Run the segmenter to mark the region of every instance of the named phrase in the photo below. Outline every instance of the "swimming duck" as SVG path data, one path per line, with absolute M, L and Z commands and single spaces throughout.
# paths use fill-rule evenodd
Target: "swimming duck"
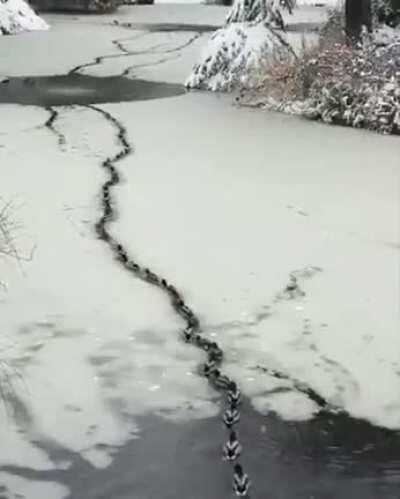
M 209 354 L 209 358 L 211 357 L 215 360 L 221 361 L 223 358 L 223 352 L 214 341 L 210 345 L 208 350 Z
M 242 447 L 239 442 L 236 432 L 232 431 L 231 430 L 228 441 L 224 444 L 223 449 L 223 458 L 226 460 L 233 461 L 237 459 L 240 455 L 242 450 Z
M 152 272 L 147 268 L 144 269 L 145 276 L 147 280 L 153 283 L 158 283 L 159 281 L 158 276 L 154 273 Z
M 119 260 L 124 263 L 128 263 L 128 258 L 126 254 L 118 254 L 118 260 Z
M 212 342 L 206 339 L 205 338 L 205 342 L 206 342 L 203 347 L 204 350 L 208 352 L 211 351 L 216 344 L 215 342 Z
M 231 381 L 228 377 L 220 373 L 219 369 L 214 369 L 212 373 L 212 379 L 210 379 L 210 380 L 216 388 L 221 389 L 225 389 L 230 385 Z M 213 361 L 213 365 L 216 365 L 215 361 L 214 363 Z
M 286 291 L 289 292 L 293 292 L 297 289 L 298 285 L 297 283 L 297 279 L 295 276 L 291 276 L 290 278 L 290 282 L 286 287 Z
M 188 325 L 192 326 L 194 328 L 198 328 L 199 326 L 199 321 L 195 315 L 192 315 L 191 317 L 187 319 L 188 321 Z
M 251 486 L 251 482 L 247 474 L 243 470 L 242 466 L 239 464 L 235 464 L 234 468 L 233 489 L 236 495 L 243 497 L 247 495 Z
M 109 235 L 105 229 L 104 225 L 100 224 L 99 223 L 96 227 L 96 230 L 99 237 L 105 241 L 109 241 L 110 240 L 110 236 Z
M 240 404 L 241 398 L 241 394 L 235 382 L 231 382 L 228 388 L 228 394 L 227 394 L 230 407 L 234 407 L 235 408 Z
M 194 343 L 199 347 L 202 348 L 204 348 L 204 346 L 207 342 L 208 341 L 201 336 L 202 335 L 196 334 L 193 338 Z M 189 324 L 188 328 L 189 327 L 193 328 L 193 332 L 195 328 L 193 326 Z
M 187 342 L 191 341 L 193 337 L 193 332 L 192 328 L 188 327 L 184 329 L 182 333 L 184 340 Z
M 128 264 L 127 268 L 136 272 L 140 270 L 140 269 L 139 265 L 133 262 L 129 262 L 129 266 Z
M 182 308 L 185 305 L 183 299 L 179 296 L 177 297 L 173 296 L 172 299 L 175 307 L 176 307 L 180 312 Z
M 229 408 L 224 412 L 223 416 L 223 420 L 227 428 L 231 428 L 233 425 L 238 423 L 240 418 L 240 415 L 237 409 L 233 409 Z
M 217 369 L 215 364 L 213 363 L 208 362 L 203 365 L 203 374 L 207 377 L 211 376 Z
M 180 296 L 178 292 L 174 286 L 173 285 L 169 285 L 168 288 L 169 293 L 175 297 L 178 298 L 180 298 Z
M 193 315 L 193 313 L 190 308 L 186 305 L 184 303 L 181 308 L 181 312 L 185 315 L 189 317 Z
M 125 263 L 129 262 L 128 261 L 128 256 L 126 252 L 123 247 L 119 244 L 117 246 L 118 259 Z

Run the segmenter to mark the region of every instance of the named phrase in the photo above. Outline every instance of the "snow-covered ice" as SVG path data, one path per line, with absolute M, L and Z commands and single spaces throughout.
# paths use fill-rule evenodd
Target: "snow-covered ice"
M 230 98 L 195 93 L 168 99 L 103 106 L 125 124 L 136 153 L 119 164 L 124 182 L 116 188 L 118 218 L 112 230 L 137 259 L 177 284 L 202 319 L 206 335 L 217 339 L 226 352 L 225 371 L 235 377 L 258 411 L 274 410 L 286 419 L 307 419 L 316 407 L 302 395 L 291 391 L 270 396 L 269 390 L 289 383 L 272 379 L 260 369 L 267 366 L 281 370 L 322 394 L 331 404 L 379 425 L 400 429 L 399 370 L 399 198 L 398 139 L 352 130 L 323 126 L 276 114 L 236 108 Z M 196 372 L 203 355 L 178 340 L 179 322 L 161 293 L 125 274 L 104 245 L 94 237 L 93 225 L 99 213 L 99 188 L 105 177 L 99 162 L 115 150 L 114 134 L 108 123 L 90 109 L 63 108 L 54 126 L 64 134 L 67 142 L 60 147 L 56 136 L 42 126 L 49 116 L 43 109 L 3 104 L 0 134 L 2 172 L 1 197 L 16 204 L 15 216 L 25 227 L 18 237 L 21 255 L 33 257 L 18 264 L 0 259 L 0 275 L 7 288 L 1 290 L 2 359 L 7 363 L 15 392 L 29 417 L 0 427 L 3 450 L 1 462 L 40 469 L 58 469 L 69 465 L 53 459 L 31 442 L 44 438 L 61 448 L 77 452 L 94 466 L 106 467 L 121 444 L 140 437 L 141 429 L 134 416 L 151 412 L 173 419 L 201 418 L 218 412 L 218 397 Z M 53 29 L 37 37 L 30 34 L 1 39 L 0 58 L 5 75 L 61 74 L 100 55 L 119 53 L 112 40 L 141 34 L 81 17 L 74 21 L 56 16 Z M 193 41 L 178 57 L 153 66 L 138 66 L 163 57 L 163 46 L 156 53 L 108 59 L 103 65 L 85 69 L 88 74 L 117 74 L 128 65 L 137 65 L 134 74 L 141 78 L 175 82 L 183 81 L 207 37 Z M 158 33 L 123 42 L 144 49 L 165 42 L 164 50 L 187 43 L 191 33 Z M 292 272 L 296 272 L 304 295 L 287 296 L 284 291 Z M 199 22 L 210 23 L 213 7 L 195 6 Z M 146 9 L 138 7 L 133 16 L 126 7 L 117 15 L 136 23 Z M 54 489 L 54 498 L 62 497 L 63 489 Z M 47 57 L 34 58 L 48 47 Z M 17 492 L 25 484 L 10 483 Z

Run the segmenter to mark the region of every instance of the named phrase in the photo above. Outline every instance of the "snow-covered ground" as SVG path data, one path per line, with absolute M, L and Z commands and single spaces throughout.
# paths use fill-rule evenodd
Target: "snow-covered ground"
M 124 123 L 136 152 L 120 165 L 124 183 L 115 189 L 119 217 L 112 230 L 138 260 L 175 282 L 199 314 L 207 334 L 217 339 L 226 352 L 225 370 L 236 378 L 258 411 L 274 410 L 287 419 L 310 418 L 316 408 L 309 400 L 295 392 L 268 395 L 278 383 L 260 371 L 263 366 L 276 368 L 319 391 L 328 401 L 353 415 L 390 428 L 400 428 L 399 369 L 399 196 L 398 139 L 345 129 L 328 127 L 277 114 L 235 108 L 230 98 L 195 93 L 168 99 L 107 105 L 103 107 Z M 1 463 L 40 469 L 62 469 L 69 466 L 33 443 L 39 439 L 75 452 L 97 467 L 107 467 L 119 445 L 141 436 L 135 416 L 151 411 L 173 419 L 201 418 L 218 412 L 218 397 L 196 372 L 202 354 L 178 340 L 179 322 L 161 293 L 125 274 L 104 245 L 94 237 L 93 225 L 99 213 L 99 189 L 104 177 L 99 162 L 116 148 L 112 129 L 98 114 L 84 108 L 62 109 L 54 125 L 67 139 L 60 148 L 56 136 L 42 126 L 50 115 L 43 109 L 10 105 L 1 105 L 0 148 L 2 159 L 1 197 L 15 202 L 15 216 L 24 226 L 18 237 L 21 254 L 32 258 L 18 264 L 0 259 L 0 278 L 8 286 L 1 291 L 2 360 L 18 399 L 13 417 L 0 427 L 2 447 Z M 140 52 L 153 46 L 152 53 L 109 59 L 84 71 L 92 75 L 118 74 L 129 65 L 134 75 L 159 81 L 183 82 L 205 40 L 204 36 L 182 50 L 172 50 L 187 43 L 194 33 L 143 33 L 105 25 L 105 18 L 50 16 L 52 31 L 3 39 L 0 48 L 1 71 L 8 75 L 61 74 L 100 55 L 120 53 L 112 39 Z M 223 19 L 225 10 L 209 6 L 186 6 L 181 10 L 159 5 L 148 20 L 147 7 L 124 8 L 110 19 L 159 22 L 170 11 L 180 21 L 208 24 Z M 29 498 L 41 496 L 25 483 L 4 472 L 0 480 Z M 305 294 L 292 297 L 282 292 L 294 271 Z M 68 494 L 64 489 L 48 482 L 41 497 L 62 498 Z
M 30 6 L 23 0 L 2 0 L 0 3 L 0 35 L 7 34 L 15 34 L 26 31 L 44 30 L 48 29 L 48 24 L 34 12 Z

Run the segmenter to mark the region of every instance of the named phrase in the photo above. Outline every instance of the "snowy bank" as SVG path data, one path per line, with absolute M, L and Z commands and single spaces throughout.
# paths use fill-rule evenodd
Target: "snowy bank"
M 35 14 L 32 8 L 23 0 L 0 0 L 0 35 L 15 34 L 25 31 L 44 30 L 48 29 L 48 25 L 42 18 Z
M 400 30 L 382 26 L 370 36 L 366 36 L 356 47 L 350 47 L 339 32 L 331 33 L 328 29 L 321 37 L 319 44 L 314 47 L 305 47 L 296 59 L 278 60 L 264 69 L 261 65 L 252 87 L 257 91 L 244 97 L 242 102 L 248 105 L 255 105 L 299 115 L 329 123 L 370 129 L 384 133 L 400 134 Z

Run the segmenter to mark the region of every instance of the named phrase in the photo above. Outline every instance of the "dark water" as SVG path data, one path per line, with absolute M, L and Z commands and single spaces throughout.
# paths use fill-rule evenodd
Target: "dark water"
M 19 77 L 11 78 L 6 82 L 0 84 L 0 103 L 12 103 L 41 106 L 78 105 L 83 105 L 116 102 L 148 100 L 177 96 L 186 93 L 183 85 L 124 78 L 120 76 L 97 77 L 74 73 L 76 74 L 34 77 Z
M 244 446 L 243 461 L 253 481 L 252 499 L 398 499 L 400 495 L 400 438 L 397 433 L 375 427 L 365 422 L 353 419 L 344 414 L 323 414 L 312 421 L 300 423 L 287 423 L 272 415 L 267 417 L 259 415 L 245 402 L 239 429 L 239 436 Z M 168 422 L 155 416 L 138 419 L 142 437 L 115 450 L 115 461 L 105 470 L 97 470 L 76 455 L 50 442 L 39 442 L 38 446 L 43 447 L 54 460 L 72 459 L 73 465 L 69 470 L 51 471 L 37 471 L 12 467 L 2 467 L 8 471 L 30 478 L 62 482 L 72 490 L 69 499 L 218 499 L 231 497 L 231 469 L 221 459 L 220 448 L 226 434 L 218 417 L 178 424 Z
M 116 21 L 112 24 L 140 31 L 157 32 L 183 32 L 206 33 L 213 32 L 222 27 L 217 25 L 201 24 L 193 24 L 171 23 L 141 23 L 123 22 Z

